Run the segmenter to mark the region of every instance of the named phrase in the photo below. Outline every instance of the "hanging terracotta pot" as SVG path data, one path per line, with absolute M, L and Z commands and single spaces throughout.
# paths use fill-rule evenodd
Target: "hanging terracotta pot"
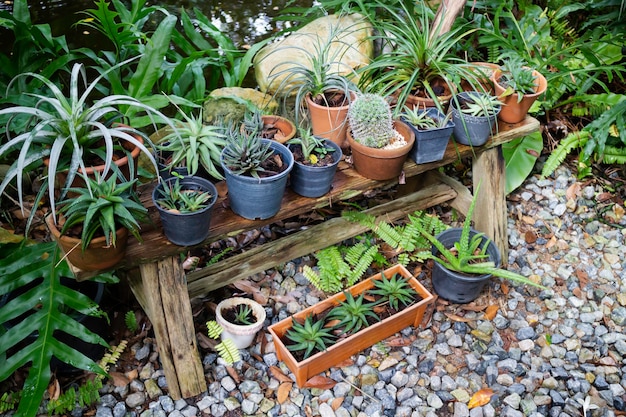
M 391 149 L 386 149 L 374 148 L 363 145 L 355 141 L 349 129 L 347 135 L 349 144 L 352 151 L 352 162 L 358 173 L 367 178 L 378 180 L 387 180 L 398 176 L 402 173 L 403 166 L 408 154 L 412 148 L 415 140 L 415 135 L 410 127 L 405 123 L 395 119 L 394 124 L 395 129 L 404 137 L 407 144 L 402 147 Z
M 524 94 L 522 100 L 518 102 L 518 97 L 517 93 L 512 94 L 505 97 L 500 97 L 504 92 L 507 89 L 498 82 L 502 73 L 499 69 L 494 71 L 492 80 L 494 84 L 495 95 L 499 97 L 503 104 L 502 108 L 498 117 L 502 121 L 513 124 L 521 122 L 526 116 L 528 111 L 537 98 L 547 90 L 547 79 L 539 72 L 533 69 L 533 75 L 535 76 L 536 84 L 535 93 L 531 94 Z
M 123 260 L 125 255 L 128 237 L 128 230 L 122 227 L 116 230 L 116 246 L 107 246 L 105 236 L 94 238 L 84 252 L 81 248 L 82 242 L 80 239 L 60 234 L 60 230 L 55 226 L 53 216 L 49 215 L 45 217 L 46 224 L 52 236 L 67 256 L 67 260 L 75 267 L 85 271 L 108 270 Z

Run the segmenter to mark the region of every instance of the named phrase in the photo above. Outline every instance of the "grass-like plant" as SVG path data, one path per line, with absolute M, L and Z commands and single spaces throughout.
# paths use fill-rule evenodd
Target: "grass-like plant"
M 312 315 L 307 316 L 302 324 L 297 321 L 292 319 L 292 327 L 286 332 L 285 337 L 295 343 L 287 346 L 288 350 L 295 352 L 299 351 L 303 351 L 304 359 L 308 358 L 311 354 L 317 351 L 322 351 L 326 350 L 327 346 L 333 343 L 334 337 L 330 328 L 324 327 L 325 323 L 323 320 L 315 320 Z
M 242 325 L 252 325 L 255 321 L 252 309 L 249 305 L 245 304 L 239 304 L 235 309 L 235 316 L 234 320 L 235 324 Z
M 452 100 L 454 104 L 461 113 L 471 116 L 478 117 L 490 117 L 496 115 L 502 104 L 497 97 L 488 94 L 477 92 L 469 92 L 466 99 L 458 99 L 456 95 Z
M 180 177 L 174 181 L 168 181 L 163 183 L 163 187 L 158 190 L 161 196 L 156 201 L 161 207 L 172 212 L 185 213 L 193 213 L 206 207 L 213 196 L 210 192 L 193 189 L 189 189 L 180 184 Z
M 353 334 L 365 327 L 369 326 L 368 318 L 376 321 L 380 321 L 380 317 L 372 309 L 377 305 L 373 303 L 364 302 L 364 297 L 365 293 L 362 293 L 355 299 L 351 293 L 343 291 L 346 299 L 337 306 L 332 309 L 326 317 L 327 321 L 339 320 L 333 327 L 337 329 L 341 329 L 343 333 Z
M 71 229 L 77 226 L 82 227 L 81 238 L 83 251 L 87 248 L 94 237 L 101 234 L 105 237 L 107 246 L 116 246 L 116 230 L 121 227 L 126 228 L 141 242 L 140 227 L 140 221 L 146 218 L 147 210 L 140 202 L 133 189 L 136 180 L 118 183 L 116 172 L 107 179 L 102 179 L 97 172 L 95 178 L 85 177 L 86 187 L 73 187 L 69 190 L 77 195 L 64 201 L 58 211 L 66 217 L 61 229 L 61 234 L 65 234 Z
M 444 117 L 438 118 L 432 116 L 424 109 L 420 109 L 418 106 L 412 107 L 405 106 L 401 115 L 406 121 L 420 130 L 428 130 L 432 129 L 443 128 L 447 126 L 452 117 L 451 112 Z

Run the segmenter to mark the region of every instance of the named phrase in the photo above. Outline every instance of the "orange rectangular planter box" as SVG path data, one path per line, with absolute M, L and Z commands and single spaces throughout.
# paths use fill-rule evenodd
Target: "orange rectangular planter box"
M 434 302 L 434 296 L 419 283 L 403 265 L 396 265 L 384 271 L 385 277 L 390 278 L 393 274 L 398 274 L 406 279 L 422 300 L 398 313 L 368 327 L 334 344 L 327 349 L 299 362 L 287 348 L 281 339 L 291 327 L 293 318 L 303 321 L 307 316 L 320 313 L 339 304 L 346 299 L 343 292 L 334 295 L 269 327 L 269 331 L 272 335 L 278 359 L 284 362 L 295 375 L 297 386 L 302 387 L 309 378 L 332 367 L 353 355 L 377 343 L 409 326 L 419 326 L 428 305 Z M 364 291 L 374 287 L 373 280 L 380 279 L 382 275 L 379 273 L 347 289 L 355 298 Z

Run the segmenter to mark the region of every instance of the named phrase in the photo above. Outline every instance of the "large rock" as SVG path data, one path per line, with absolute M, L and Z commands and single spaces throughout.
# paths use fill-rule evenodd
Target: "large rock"
M 307 53 L 315 54 L 322 44 L 332 39 L 329 56 L 331 61 L 341 62 L 337 66 L 337 70 L 344 75 L 351 73 L 349 68 L 356 69 L 367 64 L 372 57 L 373 45 L 369 37 L 372 31 L 371 26 L 360 14 L 351 15 L 332 15 L 319 18 L 279 41 L 266 46 L 257 53 L 254 59 L 255 77 L 261 91 L 275 93 L 277 88 L 286 77 L 287 73 L 276 76 L 271 76 L 292 67 L 304 66 L 311 67 Z
M 204 104 L 204 121 L 209 124 L 214 123 L 219 120 L 230 121 L 238 121 L 243 119 L 246 109 L 258 108 L 265 114 L 275 114 L 278 108 L 278 103 L 269 95 L 250 88 L 232 87 L 226 87 L 213 90 L 207 99 Z

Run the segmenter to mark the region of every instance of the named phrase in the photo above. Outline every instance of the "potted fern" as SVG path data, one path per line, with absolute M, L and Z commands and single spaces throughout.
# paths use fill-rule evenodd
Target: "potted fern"
M 217 323 L 222 327 L 223 331 L 221 335 L 222 340 L 230 339 L 238 349 L 245 349 L 251 345 L 257 332 L 262 328 L 266 317 L 266 312 L 262 305 L 251 299 L 242 297 L 232 297 L 221 301 L 217 306 L 215 314 Z
M 390 106 L 386 99 L 378 94 L 366 93 L 360 95 L 350 104 L 348 112 L 349 127 L 347 136 L 352 153 L 352 161 L 356 170 L 365 177 L 377 180 L 387 180 L 399 176 L 402 171 L 404 163 L 415 141 L 415 135 L 408 125 L 400 120 L 393 120 Z
M 319 197 L 329 192 L 337 166 L 343 155 L 341 147 L 329 139 L 325 139 L 316 137 L 307 129 L 300 129 L 299 137 L 290 140 L 287 144 L 294 155 L 295 164 L 290 176 L 290 184 L 292 189 L 300 195 L 307 197 Z
M 451 119 L 451 114 L 445 115 L 435 107 L 431 107 L 422 109 L 406 107 L 401 115 L 401 119 L 411 127 L 415 135 L 415 142 L 409 156 L 413 161 L 419 164 L 437 161 L 441 160 L 445 153 L 450 137 L 455 126 Z
M 159 212 L 164 233 L 171 242 L 180 246 L 190 246 L 198 244 L 205 240 L 209 233 L 212 209 L 217 199 L 217 190 L 213 184 L 204 178 L 193 176 L 178 177 L 174 176 L 160 183 L 154 188 L 152 196 L 154 204 Z
M 322 301 L 270 326 L 269 330 L 272 336 L 278 359 L 283 361 L 294 374 L 298 386 L 303 387 L 308 379 L 409 326 L 419 326 L 428 305 L 434 302 L 434 298 L 404 266 L 398 264 L 366 279 Z
M 231 210 L 237 214 L 248 219 L 265 219 L 274 216 L 279 210 L 286 186 L 288 173 L 292 170 L 294 163 L 293 155 L 285 145 L 272 140 L 262 138 L 261 134 L 263 126 L 259 124 L 245 123 L 241 126 L 231 126 L 227 131 L 227 144 L 222 152 L 220 162 L 225 174 Z
M 480 92 L 473 91 L 469 92 L 462 92 L 452 98 L 450 105 L 450 110 L 454 124 L 453 132 L 455 140 L 459 143 L 471 146 L 480 146 L 485 144 L 491 134 L 493 126 L 495 125 L 497 116 L 501 109 L 501 103 L 496 97 Z

